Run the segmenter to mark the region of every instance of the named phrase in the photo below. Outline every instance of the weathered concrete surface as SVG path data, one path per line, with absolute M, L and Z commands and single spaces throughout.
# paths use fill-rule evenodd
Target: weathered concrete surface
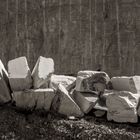
M 32 86 L 32 82 L 31 73 L 27 62 L 26 57 L 20 57 L 9 61 L 8 64 L 8 68 L 9 78 L 11 89 L 14 91 L 19 91 L 27 89 L 30 89 Z
M 106 103 L 108 110 L 107 115 L 107 119 L 109 120 L 113 120 L 117 122 L 128 122 L 137 123 L 138 119 L 137 112 L 137 108 L 139 101 L 139 99 L 140 95 L 138 94 L 134 94 L 128 91 L 117 91 L 112 94 L 110 94 L 107 98 Z
M 94 71 L 79 71 L 77 76 L 76 83 L 76 91 L 85 92 L 90 92 L 95 91 L 100 92 L 104 92 L 105 89 L 107 85 L 110 80 L 109 76 L 104 72 Z
M 115 90 L 124 91 L 129 91 L 135 93 L 140 92 L 140 76 L 136 76 L 128 77 L 123 76 L 121 77 L 115 77 L 111 78 L 112 85 Z
M 98 100 L 98 96 L 92 93 L 87 93 L 73 92 L 73 96 L 74 100 L 79 106 L 83 112 L 87 114 L 88 112 L 89 114 L 89 110 L 90 112 L 92 108 L 93 110 L 93 108 L 97 102 Z
M 53 108 L 61 114 L 68 116 L 82 117 L 84 115 L 80 108 L 76 103 L 71 97 L 66 89 L 63 85 L 59 84 L 57 89 L 57 93 L 58 97 L 54 102 L 53 104 Z
M 12 93 L 13 99 L 15 102 L 17 107 L 27 109 L 44 109 L 45 111 L 49 111 L 52 103 L 53 98 L 55 97 L 55 94 L 53 89 L 38 89 L 34 90 L 22 91 L 17 91 Z
M 47 57 L 53 58 L 57 74 L 76 74 L 80 70 L 90 69 L 95 70 L 100 69 L 107 72 L 111 76 L 140 74 L 140 51 L 139 47 L 140 43 L 140 19 L 139 0 L 114 0 L 116 1 L 110 0 L 55 0 L 29 0 L 31 1 L 24 0 L 10 1 L 1 0 L 0 11 L 0 49 L 0 56 L 5 65 L 9 60 L 23 55 L 27 57 L 31 70 L 34 66 L 37 59 L 40 55 Z
M 37 61 L 35 66 L 32 72 L 33 82 L 33 86 L 35 89 L 38 88 L 47 88 L 49 87 L 48 83 L 49 85 L 49 80 L 51 75 L 54 71 L 54 63 L 53 59 L 49 58 L 47 58 L 40 56 Z
M 49 86 L 51 88 L 55 89 L 56 90 L 58 86 L 58 84 L 62 84 L 69 92 L 72 88 L 74 88 L 76 84 L 76 78 L 72 76 L 58 75 L 52 75 L 50 79 Z

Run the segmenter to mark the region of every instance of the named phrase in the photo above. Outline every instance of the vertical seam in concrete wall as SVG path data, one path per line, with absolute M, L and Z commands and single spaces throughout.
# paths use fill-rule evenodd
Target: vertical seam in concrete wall
M 43 32 L 44 38 L 43 47 L 45 47 L 46 33 L 47 32 L 46 29 L 46 9 L 45 11 L 46 7 L 46 0 L 43 0 L 42 7 L 43 5 Z
M 92 12 L 91 7 L 91 0 L 89 2 L 90 14 L 90 51 L 89 49 L 90 53 L 90 58 L 91 62 L 90 66 L 91 66 L 90 68 L 92 68 L 92 63 L 93 62 L 92 59 L 92 41 L 91 28 L 91 17 L 92 19 L 91 14 L 92 16 L 91 10 Z
M 96 37 L 97 27 L 96 23 L 97 25 L 96 18 L 97 14 L 96 13 L 97 13 L 96 8 L 96 0 L 94 0 L 95 2 L 94 6 L 95 5 L 95 17 L 94 30 L 95 36 L 94 34 L 95 38 L 95 43 L 94 41 L 95 46 L 94 46 L 96 49 Z M 95 57 L 94 55 L 95 63 L 96 65 L 96 58 L 97 52 L 95 52 Z
M 119 7 L 118 0 L 116 0 L 116 11 L 117 25 L 117 35 L 118 47 L 119 59 L 120 69 L 120 73 L 121 75 L 122 67 L 122 62 L 121 53 L 121 49 L 120 46 L 121 48 L 120 37 L 120 28 L 119 23 L 120 25 L 119 20 Z
M 28 26 L 27 28 L 28 24 L 27 26 L 28 21 L 26 20 L 28 20 L 27 17 L 27 0 L 25 0 L 25 26 L 26 38 L 27 52 L 27 58 L 29 62 L 30 54 L 30 48 L 28 40 Z
M 80 20 L 79 18 L 80 22 L 80 48 L 81 46 L 81 15 L 82 11 L 82 7 L 81 3 L 82 5 L 82 0 L 80 0 L 80 8 L 79 6 L 80 10 Z M 83 54 L 81 52 L 81 66 L 83 66 L 83 55 L 82 57 Z
M 69 5 L 70 4 L 69 8 L 70 6 L 70 23 L 73 23 L 72 22 L 72 17 L 71 19 L 72 15 L 71 17 L 72 12 L 71 14 L 72 10 L 71 12 L 72 8 L 71 10 L 71 3 L 72 5 L 71 0 L 70 1 Z M 72 60 L 70 58 L 70 73 L 72 73 Z M 72 51 L 69 49 L 71 49 L 73 48 L 69 48 L 68 47 L 69 51 Z M 70 24 L 70 25 L 71 25 L 72 24 Z
M 16 52 L 18 50 L 19 44 L 18 31 L 18 0 L 16 0 Z M 16 53 L 15 53 L 15 54 L 19 55 Z M 17 57 L 17 56 L 16 55 L 16 57 Z
M 6 11 L 7 11 L 7 22 L 9 22 L 9 0 L 6 1 Z M 8 41 L 8 31 L 6 27 L 6 37 L 7 37 L 7 41 Z M 2 58 L 6 57 L 4 55 L 4 52 L 2 52 Z M 7 45 L 10 45 L 7 43 Z M 9 48 L 9 46 L 8 47 Z M 8 56 L 10 56 L 8 55 Z M 10 58 L 8 57 L 8 58 Z M 7 56 L 6 56 L 7 57 Z M 9 61 L 9 60 L 8 61 Z
M 59 57 L 60 59 L 59 63 L 63 63 L 61 61 L 61 56 L 62 58 L 61 53 L 61 40 L 60 36 L 61 32 L 61 0 L 59 0 Z M 61 70 L 61 66 L 60 64 L 60 68 Z
M 135 72 L 135 59 L 134 55 L 135 57 L 136 48 L 136 44 L 135 40 L 136 38 L 135 29 L 133 33 L 133 39 L 134 37 L 133 41 L 134 45 L 133 43 L 134 46 L 132 47 L 134 47 L 132 55 L 132 73 L 134 76 Z M 134 4 L 135 8 L 137 5 L 135 0 Z M 136 20 L 136 19 L 135 18 L 135 20 Z
M 106 11 L 105 10 L 105 6 L 106 0 L 103 0 L 103 58 L 102 56 L 103 69 L 103 70 L 107 69 L 105 67 L 105 55 L 106 57 L 105 50 L 106 36 L 106 32 L 105 34 L 106 29 L 106 25 L 104 17 L 104 15 Z
M 9 0 L 7 0 L 6 3 L 7 16 L 7 20 L 9 20 Z
M 70 10 L 69 8 L 70 12 L 70 23 L 71 21 L 71 0 L 68 1 L 70 1 L 69 5 L 70 4 L 69 6 Z
M 133 39 L 134 50 L 133 48 L 132 59 L 132 75 L 136 74 L 135 73 L 135 58 L 134 58 L 136 47 L 135 41 Z M 135 40 L 135 32 L 133 32 L 133 37 Z

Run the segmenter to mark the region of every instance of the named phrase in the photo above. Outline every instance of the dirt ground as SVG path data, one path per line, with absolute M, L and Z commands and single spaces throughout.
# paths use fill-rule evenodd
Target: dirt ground
M 92 114 L 88 115 L 81 119 L 71 120 L 68 119 L 61 116 L 57 114 L 51 113 L 45 113 L 42 111 L 37 111 L 33 112 L 29 111 L 28 112 L 16 110 L 15 107 L 7 106 L 2 106 L 4 107 L 0 107 L 0 139 L 3 140 L 57 140 L 73 140 L 71 139 L 80 140 L 127 140 L 140 139 L 140 123 L 136 124 L 120 124 L 112 122 L 108 122 L 106 119 L 106 116 L 99 118 L 94 117 Z

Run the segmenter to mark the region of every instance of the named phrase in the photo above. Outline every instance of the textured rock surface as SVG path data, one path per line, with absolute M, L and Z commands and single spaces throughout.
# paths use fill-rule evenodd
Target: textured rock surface
M 112 94 L 110 94 L 107 98 L 106 103 L 108 108 L 107 117 L 108 120 L 113 120 L 117 122 L 128 122 L 137 123 L 138 119 L 137 114 L 137 108 L 139 101 L 139 99 L 140 95 L 138 94 L 134 94 L 130 92 L 126 91 L 117 91 Z
M 11 92 L 9 84 L 8 75 L 8 74 L 2 62 L 1 61 L 0 59 L 0 104 L 5 103 L 11 100 Z
M 56 90 L 58 86 L 58 84 L 62 84 L 68 91 L 75 87 L 76 83 L 76 78 L 71 76 L 59 75 L 52 75 L 50 79 L 49 87 L 52 88 Z
M 73 92 L 73 97 L 75 101 L 79 106 L 84 113 L 88 113 L 95 105 L 98 99 L 97 95 L 96 95 L 92 93 L 87 93 Z
M 89 91 L 93 92 L 92 91 L 104 92 L 105 89 L 110 79 L 108 75 L 104 72 L 92 71 L 82 71 L 78 72 L 78 73 L 76 81 L 76 91 L 85 92 L 91 92 Z
M 135 93 L 139 92 L 140 90 L 140 76 L 125 77 L 123 76 L 121 77 L 115 77 L 111 78 L 112 85 L 115 90 L 124 91 L 129 91 Z
M 27 57 L 20 57 L 9 61 L 8 64 L 8 68 L 9 78 L 11 89 L 14 91 L 19 91 L 27 89 L 30 89 L 32 86 L 32 81 L 30 69 L 29 70 L 28 64 L 26 58 Z
M 5 81 L 1 76 L 0 79 L 0 104 L 6 103 L 7 102 L 11 100 L 11 95 L 10 90 Z
M 53 59 L 49 58 L 47 58 L 40 56 L 37 61 L 35 66 L 32 72 L 33 82 L 33 87 L 36 88 L 48 88 L 49 84 L 48 86 L 49 82 L 49 79 L 51 75 L 54 71 L 54 63 Z
M 58 86 L 57 93 L 58 97 L 57 99 L 53 104 L 53 108 L 61 114 L 68 116 L 82 117 L 84 115 L 80 108 L 79 107 L 71 97 L 66 89 L 63 85 L 59 84 Z
M 46 109 L 44 110 L 49 111 L 52 103 L 52 101 L 55 96 L 54 90 L 52 89 L 36 89 L 36 90 L 20 91 L 14 92 L 12 93 L 13 99 L 15 102 L 17 107 L 27 109 Z

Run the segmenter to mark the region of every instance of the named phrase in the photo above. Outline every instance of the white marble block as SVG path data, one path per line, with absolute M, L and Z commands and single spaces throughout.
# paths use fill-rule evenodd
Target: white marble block
M 51 74 L 54 72 L 54 62 L 52 58 L 47 58 L 40 56 L 37 61 L 35 66 L 32 72 L 33 82 L 33 86 L 35 89 L 40 88 L 48 88 L 49 86 L 49 82 Z
M 53 108 L 57 108 L 59 113 L 64 115 L 69 116 L 82 117 L 84 115 L 80 108 L 79 107 L 71 97 L 66 89 L 63 85 L 59 84 L 58 87 L 57 91 L 58 99 L 54 105 L 57 106 Z
M 55 75 L 53 74 L 50 79 L 50 82 L 49 87 L 55 89 L 56 90 L 58 86 L 58 84 L 62 84 L 68 91 L 75 87 L 76 83 L 76 78 L 72 76 L 59 75 Z
M 129 77 L 124 76 L 120 77 L 115 77 L 111 78 L 111 82 L 114 89 L 120 91 L 129 91 L 135 93 L 140 92 L 140 76 L 133 76 Z
M 79 71 L 77 76 L 76 83 L 76 91 L 85 92 L 91 92 L 93 91 L 104 92 L 104 91 L 106 87 L 106 86 L 110 80 L 109 76 L 104 72 L 94 71 Z
M 31 108 L 38 109 L 44 109 L 45 111 L 49 111 L 53 100 L 55 96 L 54 90 L 52 89 L 37 89 L 35 90 L 21 91 L 13 92 L 12 97 L 13 95 L 13 99 L 15 102 L 17 107 L 27 109 L 33 109 Z
M 109 95 L 108 97 L 107 95 L 106 103 L 108 110 L 107 115 L 107 119 L 110 120 L 114 120 L 116 122 L 128 122 L 137 123 L 138 119 L 137 114 L 137 108 L 139 101 L 139 99 L 140 95 L 138 94 L 134 94 L 128 91 L 117 91 L 115 92 L 114 90 L 114 93 Z
M 98 96 L 92 93 L 86 93 L 74 92 L 73 95 L 73 97 L 75 101 L 79 106 L 83 112 L 87 114 L 87 112 L 88 114 L 90 110 L 91 111 L 95 105 L 98 100 Z
M 29 89 L 32 87 L 32 82 L 31 73 L 27 62 L 26 57 L 20 57 L 9 61 L 8 64 L 8 66 L 9 80 L 12 91 L 20 91 L 24 90 Z

